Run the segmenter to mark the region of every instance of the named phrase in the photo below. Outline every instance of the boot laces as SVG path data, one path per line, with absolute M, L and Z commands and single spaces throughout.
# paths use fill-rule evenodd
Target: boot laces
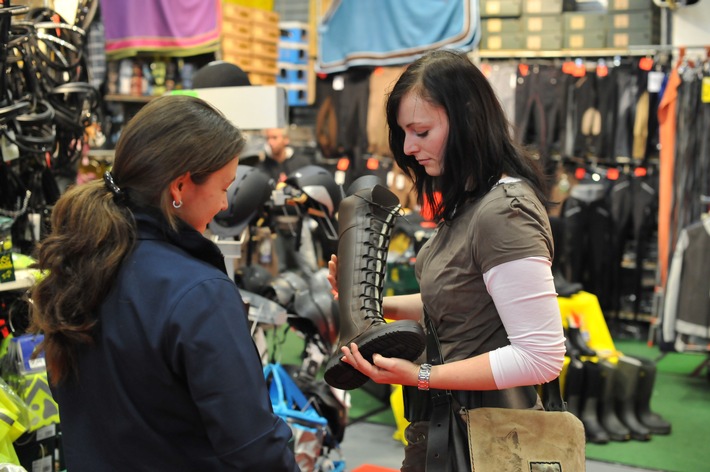
M 386 211 L 385 216 L 369 212 L 365 215 L 370 219 L 370 224 L 365 230 L 368 236 L 363 244 L 366 250 L 363 256 L 364 265 L 360 269 L 365 275 L 360 283 L 361 287 L 360 296 L 362 303 L 360 310 L 366 312 L 364 319 L 374 319 L 383 320 L 382 307 L 382 301 L 384 293 L 384 282 L 387 268 L 386 264 L 391 232 L 396 218 L 400 216 L 401 206 L 388 207 L 372 202 L 368 202 Z

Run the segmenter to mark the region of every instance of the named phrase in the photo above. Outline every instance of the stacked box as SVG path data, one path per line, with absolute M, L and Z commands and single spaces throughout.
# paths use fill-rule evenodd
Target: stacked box
M 609 12 L 621 11 L 638 10 L 649 10 L 657 8 L 653 0 L 608 0 L 607 8 Z
M 590 11 L 586 12 L 563 12 L 564 44 L 564 48 L 577 49 L 597 49 L 606 47 L 608 15 L 603 12 Z
M 521 0 L 480 0 L 480 18 L 487 18 L 519 17 L 522 12 L 522 4 L 525 3 Z
M 521 18 L 522 27 L 524 35 L 524 46 L 526 49 L 535 50 L 545 49 L 550 50 L 561 49 L 563 40 L 563 32 L 561 12 L 561 1 L 558 6 L 555 2 L 545 3 L 543 7 L 542 2 L 526 2 L 524 9 L 525 12 Z M 531 12 L 540 10 L 540 14 Z M 557 14 L 551 14 L 552 10 Z
M 309 83 L 312 69 L 309 65 L 309 43 L 308 24 L 299 22 L 281 22 L 279 26 L 280 36 L 278 44 L 278 68 L 277 83 L 286 89 L 289 106 L 301 106 L 309 104 Z
M 563 0 L 527 0 L 523 2 L 523 14 L 528 15 L 560 15 L 563 10 Z
M 649 8 L 623 11 L 619 10 L 610 11 L 608 18 L 608 33 L 607 40 L 608 46 L 621 48 L 633 45 L 644 45 L 659 44 L 661 35 L 660 10 L 653 5 Z
M 522 28 L 520 20 L 523 2 L 520 0 L 481 0 L 480 5 L 481 27 L 481 38 L 479 46 L 481 50 L 501 50 L 520 49 L 524 47 Z
M 278 23 L 279 17 L 278 13 L 260 8 L 245 6 L 229 2 L 222 2 L 222 59 L 235 64 L 242 68 L 248 75 L 252 85 L 275 85 L 278 72 L 277 62 L 278 56 L 279 27 Z

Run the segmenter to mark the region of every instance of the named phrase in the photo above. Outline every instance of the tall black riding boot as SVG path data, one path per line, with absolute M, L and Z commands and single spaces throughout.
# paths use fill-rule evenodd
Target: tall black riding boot
M 629 428 L 621 422 L 616 413 L 615 404 L 615 384 L 616 366 L 608 361 L 604 360 L 599 362 L 601 386 L 602 393 L 600 399 L 598 407 L 598 413 L 600 421 L 612 441 L 627 441 L 631 439 L 631 432 Z
M 656 371 L 656 365 L 652 360 L 639 358 L 641 362 L 639 373 L 635 406 L 636 414 L 640 422 L 650 430 L 652 434 L 668 435 L 671 431 L 671 424 L 660 415 L 651 410 L 651 399 L 655 383 Z
M 617 415 L 622 422 L 631 430 L 631 438 L 640 441 L 647 441 L 651 439 L 651 431 L 641 423 L 636 415 L 635 407 L 640 366 L 641 362 L 636 359 L 626 356 L 621 356 L 617 363 L 615 380 L 616 388 L 616 400 L 615 402 Z
M 601 391 L 600 386 L 600 369 L 598 365 L 590 361 L 584 361 L 584 385 L 583 404 L 580 419 L 584 425 L 585 433 L 588 443 L 604 444 L 608 443 L 610 439 L 608 433 L 599 422 L 598 413 L 598 404 Z
M 389 240 L 394 223 L 400 209 L 399 198 L 387 188 L 378 184 L 371 188 L 361 189 L 342 200 L 339 207 L 338 274 L 338 283 L 340 330 L 337 350 L 325 366 L 324 379 L 331 386 L 346 390 L 357 388 L 364 384 L 369 378 L 341 360 L 341 347 L 355 343 L 364 358 L 371 362 L 373 354 L 378 353 L 386 357 L 396 357 L 414 361 L 423 351 L 425 346 L 425 334 L 419 322 L 411 320 L 404 320 L 387 323 L 383 318 L 382 305 Z
M 568 325 L 564 334 L 573 351 L 577 353 L 578 355 L 591 357 L 596 355 L 596 351 L 590 348 L 573 316 L 567 316 Z
M 570 358 L 570 362 L 567 368 L 564 380 L 564 393 L 563 397 L 567 405 L 567 410 L 581 419 L 582 399 L 584 384 L 584 364 L 578 358 Z

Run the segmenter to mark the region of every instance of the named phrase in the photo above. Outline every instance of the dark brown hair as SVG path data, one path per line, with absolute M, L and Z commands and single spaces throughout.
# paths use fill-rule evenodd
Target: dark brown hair
M 429 204 L 434 219 L 449 218 L 453 213 L 453 208 L 467 200 L 478 198 L 488 192 L 503 174 L 524 179 L 532 185 L 542 202 L 547 205 L 547 185 L 539 165 L 523 148 L 515 143 L 511 135 L 509 123 L 494 91 L 486 78 L 464 53 L 448 50 L 437 50 L 428 53 L 409 65 L 397 81 L 387 98 L 386 109 L 390 148 L 397 163 L 414 181 L 419 204 Z M 396 122 L 401 102 L 408 93 L 414 94 L 436 106 L 443 107 L 449 121 L 449 132 L 445 148 L 443 174 L 437 177 L 429 176 L 417 161 L 403 152 L 405 133 Z M 434 198 L 437 191 L 441 193 L 441 199 Z

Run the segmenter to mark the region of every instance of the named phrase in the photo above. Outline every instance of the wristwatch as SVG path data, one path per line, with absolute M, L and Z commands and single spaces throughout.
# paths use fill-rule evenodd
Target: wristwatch
M 420 368 L 418 374 L 418 382 L 417 386 L 419 390 L 429 390 L 430 386 L 430 377 L 432 366 L 433 365 L 426 363 L 420 365 Z

